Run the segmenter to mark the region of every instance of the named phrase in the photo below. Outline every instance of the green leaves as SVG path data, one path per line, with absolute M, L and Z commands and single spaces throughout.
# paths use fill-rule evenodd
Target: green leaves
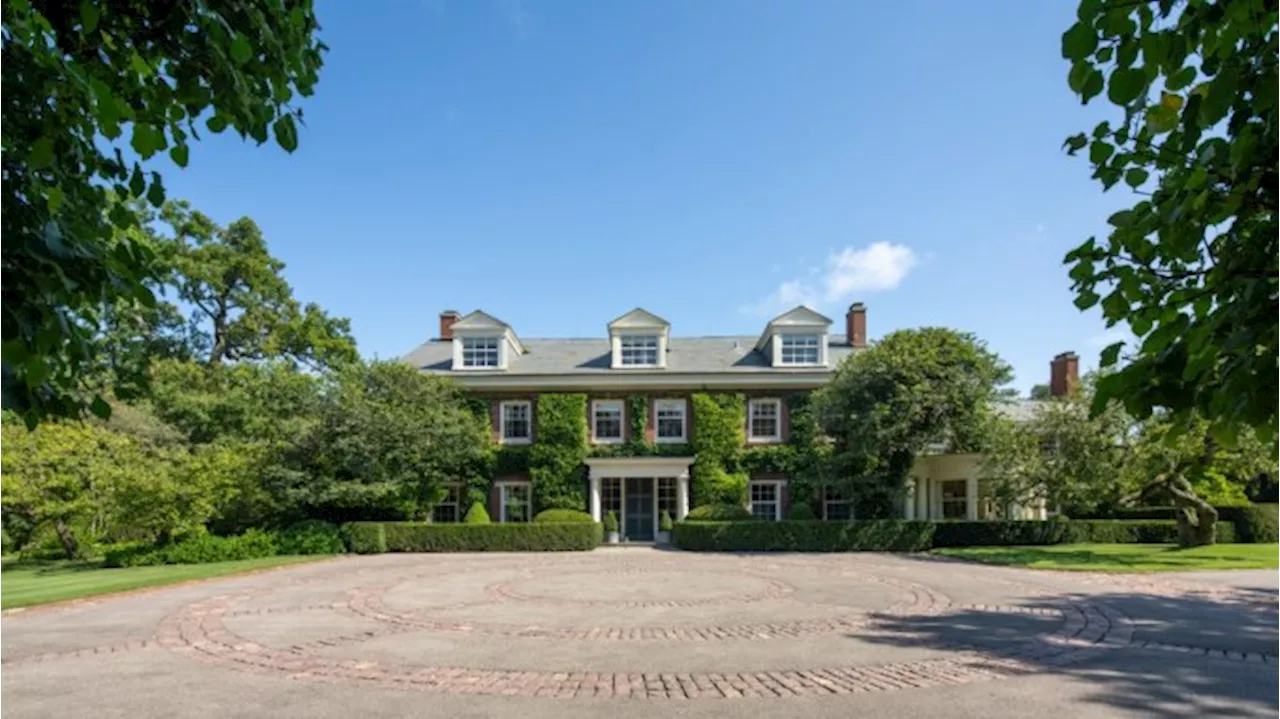
M 1081 22 L 1075 24 L 1062 35 L 1062 56 L 1066 59 L 1076 61 L 1081 60 L 1093 53 L 1098 45 L 1098 37 L 1096 32 L 1090 27 Z
M 100 16 L 100 10 L 96 4 L 90 0 L 82 0 L 79 7 L 82 26 L 82 33 L 86 35 L 93 33 L 97 28 Z
M 289 113 L 281 117 L 274 123 L 273 128 L 278 144 L 284 149 L 289 152 L 296 150 L 298 142 L 297 132 L 293 116 Z
M 1125 174 L 1125 182 L 1132 188 L 1136 189 L 1145 183 L 1149 176 L 1149 172 L 1144 169 L 1135 167 L 1128 170 Z
M 1127 105 L 1133 102 L 1141 96 L 1147 85 L 1145 73 L 1141 69 L 1133 68 L 1122 68 L 1114 70 L 1110 77 L 1107 90 L 1109 100 L 1118 105 Z
M 31 169 L 36 170 L 44 169 L 52 164 L 54 156 L 53 141 L 47 137 L 40 137 L 32 143 L 28 157 L 28 165 Z
M 165 147 L 166 143 L 164 132 L 146 123 L 136 123 L 133 127 L 131 146 L 144 160 L 149 158 Z
M 236 62 L 242 64 L 247 62 L 252 58 L 253 50 L 247 38 L 240 34 L 236 34 L 231 45 L 230 50 L 231 58 Z

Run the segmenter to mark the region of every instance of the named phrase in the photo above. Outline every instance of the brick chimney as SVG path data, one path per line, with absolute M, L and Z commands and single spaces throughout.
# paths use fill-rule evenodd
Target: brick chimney
M 846 337 L 848 345 L 855 348 L 866 348 L 866 309 L 864 303 L 856 302 L 850 306 L 846 316 Z
M 460 319 L 459 313 L 452 310 L 445 310 L 440 313 L 439 318 L 439 339 L 443 341 L 452 341 L 452 325 Z
M 1063 352 L 1054 357 L 1051 363 L 1050 394 L 1055 397 L 1065 396 L 1074 392 L 1078 386 L 1079 378 L 1078 356 L 1073 352 Z

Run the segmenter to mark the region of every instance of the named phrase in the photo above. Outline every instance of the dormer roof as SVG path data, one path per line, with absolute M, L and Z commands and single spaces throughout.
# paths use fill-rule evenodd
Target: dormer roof
M 669 330 L 671 324 L 659 316 L 637 307 L 612 321 L 608 324 L 608 328 L 611 333 L 622 330 L 644 329 L 651 330 Z
M 453 323 L 451 327 L 454 334 L 477 335 L 487 333 L 505 335 L 517 352 L 523 352 L 523 346 L 509 324 L 481 310 L 475 310 Z
M 832 323 L 832 320 L 813 310 L 802 305 L 794 308 L 774 318 L 767 324 L 756 345 L 757 350 L 762 349 L 766 346 L 770 338 L 780 330 L 809 329 L 825 334 Z

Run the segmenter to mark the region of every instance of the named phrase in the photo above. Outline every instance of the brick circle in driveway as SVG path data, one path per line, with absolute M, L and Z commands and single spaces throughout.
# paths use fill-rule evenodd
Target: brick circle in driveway
M 1114 614 L 1086 603 L 1062 602 L 1055 606 L 957 605 L 935 589 L 863 565 L 851 572 L 842 558 L 830 558 L 829 567 L 812 559 L 770 558 L 769 562 L 681 555 L 618 567 L 591 556 L 561 556 L 522 559 L 476 557 L 473 567 L 453 561 L 413 576 L 428 577 L 442 598 L 467 574 L 486 572 L 508 577 L 487 585 L 496 597 L 469 597 L 436 605 L 458 607 L 468 616 L 452 618 L 390 608 L 381 600 L 387 589 L 411 580 L 360 582 L 347 590 L 350 601 L 300 603 L 297 610 L 372 624 L 355 631 L 334 631 L 313 639 L 284 627 L 285 642 L 264 640 L 242 624 L 230 629 L 227 618 L 253 616 L 255 605 L 287 586 L 292 590 L 311 581 L 289 582 L 190 604 L 166 618 L 156 634 L 160 645 L 187 656 L 241 671 L 289 678 L 441 692 L 531 696 L 667 698 L 779 697 L 900 690 L 994 679 L 1028 672 L 1047 663 L 1075 661 L 1109 642 L 1128 641 Z M 971 624 L 985 616 L 1026 617 L 1053 624 L 1054 630 L 1025 632 L 1016 649 L 990 654 L 981 647 L 952 644 L 944 656 L 858 663 L 856 636 L 888 637 L 909 646 L 912 621 L 945 625 L 949 614 L 961 612 Z M 626 671 L 614 666 L 584 672 L 580 661 L 557 671 L 554 663 L 537 661 L 535 670 L 471 664 L 432 650 L 430 663 L 367 652 L 381 641 L 404 647 L 462 633 L 468 645 L 500 642 L 488 648 L 501 657 L 509 641 L 538 640 L 559 657 L 584 641 L 636 643 L 618 646 Z M 668 667 L 646 668 L 648 646 L 688 642 L 724 642 L 723 671 L 673 671 Z M 574 616 L 608 619 L 612 612 L 640 611 L 657 620 L 638 625 L 542 626 L 503 620 L 505 614 L 527 605 L 558 607 Z M 898 598 L 890 608 L 868 609 L 856 603 L 806 605 L 807 591 L 834 583 L 835 589 L 865 583 L 891 587 Z M 790 669 L 786 655 L 823 636 L 838 647 L 828 665 Z M 739 640 L 771 640 L 783 653 L 744 669 L 733 648 Z M 744 601 L 775 615 L 772 621 L 720 621 Z M 792 619 L 797 606 L 819 614 L 815 619 Z M 287 615 L 288 607 L 263 607 L 263 614 Z M 425 556 L 419 562 L 430 567 L 439 561 Z

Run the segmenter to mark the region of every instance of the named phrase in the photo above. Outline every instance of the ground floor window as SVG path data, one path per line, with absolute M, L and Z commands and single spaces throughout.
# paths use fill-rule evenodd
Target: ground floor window
M 674 477 L 656 478 L 657 486 L 657 497 L 659 517 L 663 511 L 667 512 L 673 521 L 678 520 L 677 511 L 677 483 Z
M 844 497 L 842 493 L 836 487 L 826 486 L 823 491 L 823 519 L 833 521 L 848 521 L 853 519 L 852 503 Z
M 967 480 L 948 480 L 940 483 L 942 519 L 966 519 L 968 515 Z
M 618 478 L 606 478 L 601 480 L 601 521 L 611 511 L 621 523 L 622 519 L 622 480 Z
M 782 489 L 783 483 L 775 480 L 754 480 L 749 483 L 749 510 L 754 517 L 774 521 L 781 519 Z
M 500 522 L 530 522 L 530 508 L 531 504 L 529 483 L 524 482 L 520 483 L 504 483 L 499 485 L 500 495 Z
M 443 498 L 435 505 L 432 511 L 432 523 L 455 523 L 460 521 L 461 517 L 460 513 L 462 489 L 461 484 L 450 484 L 443 487 L 445 493 Z

